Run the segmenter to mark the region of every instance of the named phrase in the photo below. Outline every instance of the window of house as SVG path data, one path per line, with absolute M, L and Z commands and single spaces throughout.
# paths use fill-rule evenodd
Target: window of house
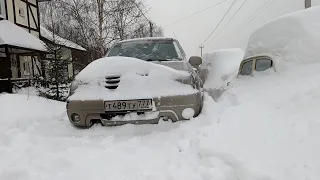
M 25 17 L 25 13 L 24 9 L 25 8 L 19 7 L 19 14 L 21 17 Z
M 255 70 L 258 71 L 264 71 L 272 67 L 272 60 L 265 58 L 260 58 L 256 60 L 256 65 Z
M 0 20 L 2 15 L 3 19 L 5 16 L 5 9 L 4 2 L 1 0 L 0 1 Z
M 251 61 L 244 62 L 242 65 L 240 73 L 242 75 L 251 75 L 252 73 L 253 60 L 249 60 Z

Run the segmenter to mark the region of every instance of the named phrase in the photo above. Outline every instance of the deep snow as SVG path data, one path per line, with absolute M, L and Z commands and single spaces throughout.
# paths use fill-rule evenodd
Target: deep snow
M 239 65 L 243 59 L 244 55 L 244 51 L 240 49 L 236 48 L 232 48 L 234 49 L 227 49 L 217 50 L 210 53 L 207 53 L 203 55 L 203 62 L 201 66 L 208 72 L 206 79 L 206 83 L 204 85 L 205 88 L 218 88 L 223 87 L 228 85 L 226 84 L 234 80 L 238 73 L 239 69 Z
M 33 96 L 15 95 L 1 94 L 0 99 L 1 118 L 0 123 L 0 179 L 107 179 L 174 179 L 253 180 L 267 180 L 271 179 L 288 180 L 299 180 L 303 179 L 316 180 L 320 179 L 320 140 L 320 123 L 319 118 L 320 84 L 319 63 L 312 63 L 304 66 L 296 65 L 280 73 L 270 71 L 257 74 L 253 77 L 238 77 L 216 104 L 209 96 L 206 96 L 204 111 L 199 117 L 187 122 L 172 123 L 162 123 L 158 125 L 144 125 L 140 126 L 128 125 L 120 127 L 103 127 L 97 125 L 87 131 L 74 128 L 68 121 L 64 109 L 66 104 L 51 101 Z

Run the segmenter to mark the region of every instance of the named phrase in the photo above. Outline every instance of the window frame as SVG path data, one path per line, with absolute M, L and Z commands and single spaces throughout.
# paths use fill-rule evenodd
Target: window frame
M 271 65 L 270 69 L 271 68 L 275 71 L 276 71 L 274 66 L 274 62 L 273 58 L 272 58 L 269 56 L 253 56 L 255 57 L 250 57 L 243 60 L 240 65 L 239 69 L 238 76 L 253 76 L 254 74 L 254 72 L 264 72 L 262 71 L 256 71 L 256 61 L 260 59 L 267 59 L 271 60 Z M 242 75 L 241 72 L 242 72 L 243 66 L 246 62 L 250 62 L 248 61 L 253 61 L 251 73 L 250 75 Z

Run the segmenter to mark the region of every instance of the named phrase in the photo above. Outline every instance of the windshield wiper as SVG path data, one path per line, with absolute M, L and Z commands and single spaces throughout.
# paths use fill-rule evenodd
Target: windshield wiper
M 169 60 L 159 59 L 148 59 L 145 61 L 160 61 L 160 62 L 164 61 L 168 61 Z

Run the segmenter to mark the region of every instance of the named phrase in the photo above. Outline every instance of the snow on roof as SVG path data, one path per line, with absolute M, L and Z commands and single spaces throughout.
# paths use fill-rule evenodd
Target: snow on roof
M 137 41 L 141 41 L 156 40 L 174 40 L 173 38 L 163 37 L 148 37 L 144 38 L 136 38 L 124 40 L 119 42 L 120 43 L 126 42 Z
M 49 40 L 50 41 L 54 41 L 55 38 L 57 44 L 68 47 L 74 49 L 76 49 L 82 51 L 86 51 L 86 49 L 75 43 L 69 40 L 63 38 L 57 35 L 53 35 L 53 33 L 45 28 L 41 26 L 40 25 L 41 36 Z
M 281 63 L 290 62 L 298 63 L 301 62 L 313 62 L 318 60 L 319 54 L 318 56 L 320 37 L 319 31 L 320 27 L 320 23 L 319 19 L 320 15 L 320 6 L 315 6 L 315 7 L 300 11 L 288 14 L 275 19 L 264 25 L 255 31 L 251 36 L 246 50 L 245 57 L 246 58 L 259 55 L 267 55 L 271 57 L 280 65 Z
M 44 42 L 43 42 L 35 36 L 29 33 L 25 30 L 22 28 L 7 20 L 0 20 L 0 45 L 8 45 L 35 50 L 42 51 L 46 51 L 46 48 Z

